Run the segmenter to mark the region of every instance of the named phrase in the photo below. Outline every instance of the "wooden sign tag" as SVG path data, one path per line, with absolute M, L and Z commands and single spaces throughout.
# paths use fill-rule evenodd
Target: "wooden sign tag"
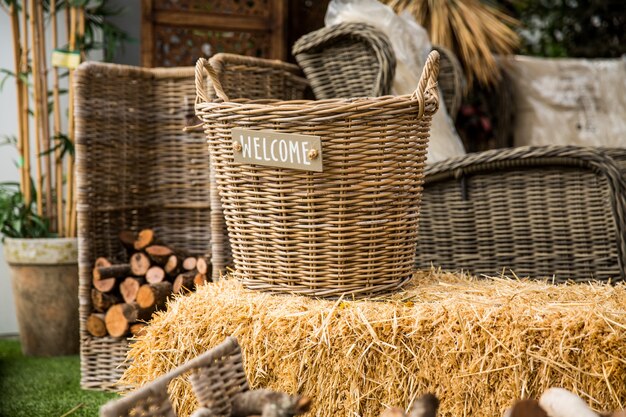
M 319 172 L 323 172 L 321 138 L 318 136 L 314 136 L 286 133 L 281 133 L 269 130 L 254 130 L 239 128 L 233 128 L 232 133 L 232 144 L 235 163 L 254 164 L 275 167 Z

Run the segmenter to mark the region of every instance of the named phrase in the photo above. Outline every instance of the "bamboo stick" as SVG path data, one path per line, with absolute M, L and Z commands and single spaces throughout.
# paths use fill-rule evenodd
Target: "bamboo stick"
M 23 127 L 24 136 L 22 144 L 23 160 L 23 175 L 24 195 L 25 205 L 30 206 L 32 199 L 30 183 L 31 175 L 30 146 L 29 94 L 29 87 L 26 81 L 22 85 L 21 97 L 22 95 L 22 103 L 21 114 L 24 122 Z M 28 8 L 28 0 L 23 0 L 22 5 L 22 25 L 23 31 L 22 50 L 21 71 L 28 77 L 29 70 L 28 61 L 28 45 L 29 45 L 27 12 Z
M 76 183 L 76 179 L 74 178 L 71 184 L 72 189 L 72 197 L 69 230 L 70 228 L 69 236 L 72 237 L 76 236 L 77 218 L 77 202 Z M 77 34 L 80 39 L 80 48 L 81 60 L 84 59 L 84 45 L 85 23 L 85 8 L 82 6 L 77 9 L 77 15 L 78 25 Z M 72 128 L 72 141 L 74 141 L 75 129 L 75 125 Z M 72 113 L 73 111 L 73 103 L 72 105 Z
M 37 14 L 35 6 L 36 1 L 32 0 L 30 4 L 29 12 L 30 16 L 30 26 L 32 42 L 32 69 L 34 89 L 33 89 L 35 105 L 33 109 L 35 126 L 35 145 L 36 161 L 35 168 L 36 180 L 35 184 L 37 211 L 38 215 L 43 216 L 43 209 L 42 192 L 43 184 L 41 168 L 41 160 L 40 156 L 41 150 L 40 146 L 41 142 L 41 130 L 40 126 L 41 110 L 40 104 L 41 102 L 40 93 L 41 89 L 39 75 L 39 38 L 37 32 Z
M 18 117 L 18 141 L 17 146 L 21 161 L 19 168 L 20 172 L 20 190 L 23 196 L 25 195 L 24 188 L 26 185 L 25 179 L 23 150 L 24 134 L 24 115 L 22 114 L 23 104 L 23 83 L 20 76 L 21 68 L 22 50 L 18 11 L 17 5 L 14 1 L 10 6 L 9 12 L 11 17 L 11 22 L 13 42 L 14 62 L 14 68 L 16 84 L 17 109 Z
M 54 209 L 52 195 L 52 156 L 50 152 L 51 144 L 50 126 L 48 102 L 48 73 L 45 40 L 43 3 L 38 2 L 37 13 L 37 31 L 40 45 L 39 54 L 40 64 L 39 73 L 41 85 L 41 101 L 42 111 L 41 115 L 42 141 L 42 147 L 44 155 L 39 157 L 44 159 L 45 175 L 45 216 L 50 220 L 51 226 L 54 222 Z
M 55 154 L 55 180 L 56 202 L 56 228 L 59 236 L 65 235 L 63 221 L 63 162 L 61 154 L 61 148 L 57 147 Z M 61 113 L 59 91 L 59 78 L 58 69 L 53 66 L 53 116 L 54 136 L 57 137 L 61 134 Z M 53 50 L 58 48 L 58 32 L 56 0 L 51 0 L 50 7 L 52 38 L 52 46 Z
M 66 197 L 65 218 L 65 223 L 66 227 L 65 232 L 65 237 L 71 237 L 72 235 L 71 231 L 72 207 L 74 199 L 73 195 L 74 187 L 74 157 L 70 155 L 67 166 L 67 180 L 66 187 L 67 193 Z M 73 70 L 69 68 L 69 91 L 68 95 L 69 103 L 68 128 L 68 137 L 71 143 L 74 144 L 74 102 Z M 76 46 L 76 24 L 77 16 L 75 7 L 70 7 L 70 24 L 69 47 L 70 51 L 74 50 Z

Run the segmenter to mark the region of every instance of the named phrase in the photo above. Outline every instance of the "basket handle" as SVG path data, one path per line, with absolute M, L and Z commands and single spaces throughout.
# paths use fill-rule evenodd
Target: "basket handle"
M 430 52 L 430 53 L 426 61 L 416 89 L 411 97 L 418 100 L 419 106 L 418 116 L 420 119 L 423 115 L 425 110 L 425 92 L 435 89 L 435 97 L 437 101 L 439 100 L 437 88 L 437 81 L 439 73 L 439 65 L 440 55 L 438 51 L 434 50 Z
M 196 63 L 195 72 L 195 79 L 197 98 L 202 100 L 207 103 L 211 101 L 206 94 L 204 79 L 204 69 L 208 73 L 210 80 L 211 78 L 212 85 L 216 93 L 217 97 L 223 101 L 229 101 L 228 97 L 223 90 L 221 83 L 214 69 L 207 59 L 203 58 L 199 58 Z

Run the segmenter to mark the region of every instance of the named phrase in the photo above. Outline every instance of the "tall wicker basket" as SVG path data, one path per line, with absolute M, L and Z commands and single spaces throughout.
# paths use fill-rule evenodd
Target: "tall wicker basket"
M 432 52 L 415 93 L 411 96 L 283 102 L 238 100 L 231 102 L 222 89 L 212 66 L 204 59 L 199 60 L 196 67 L 198 94 L 196 113 L 203 121 L 225 214 L 237 276 L 250 288 L 318 296 L 337 296 L 341 294 L 368 296 L 390 291 L 399 287 L 410 278 L 414 265 L 419 208 L 426 150 L 431 118 L 438 108 L 436 88 L 439 54 Z M 323 173 L 238 163 L 234 159 L 239 143 L 231 138 L 233 128 L 317 136 L 321 137 Z M 207 72 L 220 100 L 211 101 L 203 88 Z

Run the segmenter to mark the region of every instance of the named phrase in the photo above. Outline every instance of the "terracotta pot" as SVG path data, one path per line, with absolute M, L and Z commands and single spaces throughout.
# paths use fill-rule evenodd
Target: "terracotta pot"
M 77 240 L 72 238 L 18 239 L 6 238 L 4 242 L 4 253 L 11 270 L 13 292 L 19 329 L 22 351 L 26 356 L 54 356 L 76 354 L 79 349 L 78 277 L 77 252 Z

